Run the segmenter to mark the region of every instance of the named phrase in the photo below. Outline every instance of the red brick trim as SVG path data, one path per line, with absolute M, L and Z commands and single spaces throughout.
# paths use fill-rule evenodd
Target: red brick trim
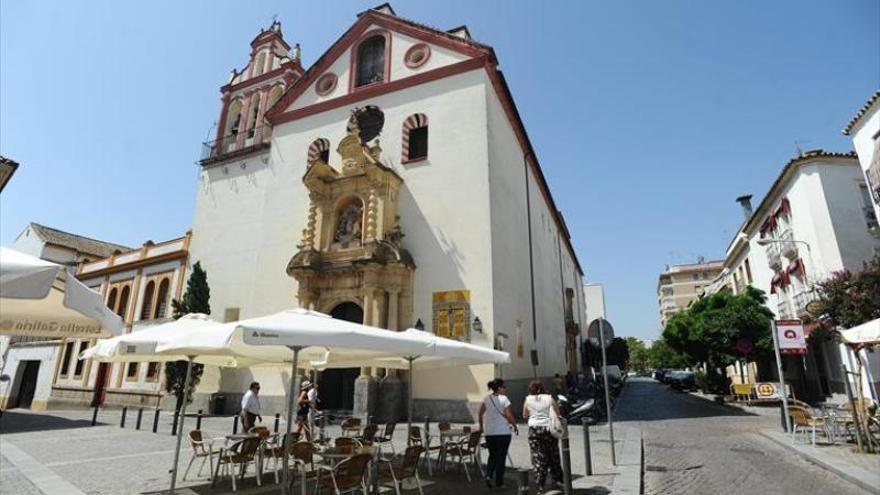
M 286 62 L 279 67 L 263 74 L 232 85 L 228 84 L 221 87 L 221 93 L 230 93 L 272 79 L 279 76 L 285 76 L 286 71 L 290 70 L 294 72 L 298 77 L 302 75 L 303 71 L 301 66 L 297 63 L 293 62 Z
M 267 114 L 267 119 L 271 122 L 277 117 L 285 114 L 285 110 L 311 86 L 319 76 L 326 72 L 335 61 L 372 25 L 387 29 L 393 32 L 398 32 L 431 44 L 443 47 L 471 57 L 482 59 L 487 58 L 494 63 L 496 59 L 491 47 L 483 46 L 431 28 L 419 26 L 392 16 L 373 11 L 367 11 L 361 15 L 357 21 L 293 84 L 279 101 Z M 373 88 L 364 87 L 361 91 Z
M 271 112 L 267 117 L 270 123 L 275 125 L 300 119 L 305 117 L 351 104 L 360 101 L 403 89 L 477 69 L 484 66 L 487 62 L 485 58 L 477 58 L 442 67 L 401 79 L 382 84 L 368 86 L 358 91 L 298 109 L 283 113 Z M 276 104 L 276 108 L 281 108 Z
M 423 43 L 417 43 L 409 48 L 404 55 L 404 63 L 407 68 L 414 69 L 421 67 L 430 59 L 431 53 L 430 45 Z M 411 61 L 411 59 L 417 51 L 423 51 L 424 55 L 422 59 L 418 61 Z
M 352 44 L 350 51 L 349 80 L 349 92 L 363 91 L 373 86 L 388 83 L 390 80 L 390 74 L 392 50 L 392 37 L 389 31 L 385 29 L 375 29 L 363 33 L 359 39 Z M 384 36 L 384 57 L 383 80 L 380 82 L 376 82 L 361 86 L 355 88 L 355 83 L 357 76 L 357 53 L 362 43 L 377 36 Z

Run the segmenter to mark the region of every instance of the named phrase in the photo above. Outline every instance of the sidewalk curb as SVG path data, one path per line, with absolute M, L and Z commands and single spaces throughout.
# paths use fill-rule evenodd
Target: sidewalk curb
M 781 441 L 773 436 L 763 431 L 759 431 L 759 434 L 777 444 L 795 453 L 806 460 L 812 463 L 869 492 L 875 494 L 880 495 L 880 487 L 867 482 L 863 478 L 871 477 L 871 473 L 866 472 L 862 469 L 857 467 L 850 467 L 848 471 L 833 463 L 828 462 L 816 456 L 797 448 L 788 442 Z

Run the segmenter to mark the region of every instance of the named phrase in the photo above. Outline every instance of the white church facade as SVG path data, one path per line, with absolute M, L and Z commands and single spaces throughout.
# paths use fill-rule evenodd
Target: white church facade
M 489 365 L 414 373 L 415 417 L 462 419 L 472 414 L 492 376 L 502 376 L 510 382 L 512 396 L 522 396 L 528 379 L 579 370 L 580 332 L 584 330 L 583 275 L 561 212 L 557 209 L 492 48 L 473 40 L 465 27 L 444 32 L 399 18 L 387 4 L 360 14 L 354 24 L 305 72 L 299 64 L 299 47 L 288 46 L 277 23 L 254 39 L 249 63 L 222 88 L 223 105 L 217 139 L 207 144 L 201 165 L 189 258 L 207 270 L 214 318 L 228 320 L 260 316 L 293 307 L 304 307 L 394 331 L 411 327 L 511 352 L 512 363 L 499 368 Z M 316 377 L 324 407 L 383 417 L 398 414 L 377 397 L 397 397 L 409 379 L 389 370 L 363 369 L 327 371 Z M 290 375 L 279 368 L 257 367 L 245 370 L 206 369 L 196 395 L 200 402 L 224 394 L 232 405 L 253 379 L 261 382 L 264 408 L 280 411 Z

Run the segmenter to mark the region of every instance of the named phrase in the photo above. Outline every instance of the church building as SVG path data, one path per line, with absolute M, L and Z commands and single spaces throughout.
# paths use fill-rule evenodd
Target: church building
M 207 272 L 214 318 L 227 321 L 260 316 L 295 307 L 309 308 L 341 318 L 394 330 L 412 328 L 512 353 L 510 365 L 483 365 L 413 373 L 414 417 L 470 421 L 492 377 L 505 377 L 515 404 L 530 379 L 580 370 L 578 351 L 584 320 L 583 274 L 561 212 L 557 208 L 492 47 L 474 40 L 465 26 L 443 31 L 401 18 L 386 4 L 364 12 L 306 71 L 301 67 L 299 44 L 291 48 L 276 21 L 251 42 L 250 61 L 221 88 L 222 106 L 216 139 L 204 145 L 188 259 L 200 262 Z M 402 413 L 404 392 L 411 378 L 390 369 L 329 370 L 316 375 L 322 408 L 390 419 Z M 200 405 L 224 395 L 230 413 L 251 380 L 261 381 L 264 412 L 283 412 L 284 395 L 291 378 L 283 368 L 256 367 L 244 370 L 206 369 L 195 397 Z

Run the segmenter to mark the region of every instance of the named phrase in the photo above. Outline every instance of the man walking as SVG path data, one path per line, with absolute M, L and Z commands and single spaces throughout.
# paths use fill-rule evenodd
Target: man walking
M 258 396 L 261 385 L 257 382 L 252 382 L 248 390 L 244 395 L 241 402 L 241 420 L 244 432 L 248 432 L 254 426 L 257 419 L 262 422 L 260 402 Z

